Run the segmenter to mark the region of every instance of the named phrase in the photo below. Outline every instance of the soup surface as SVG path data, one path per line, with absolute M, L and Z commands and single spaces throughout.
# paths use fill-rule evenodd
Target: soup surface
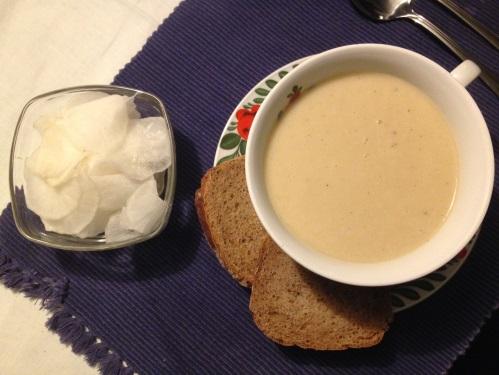
M 270 137 L 264 164 L 265 182 L 270 201 L 277 215 L 288 231 L 304 244 L 342 260 L 357 262 L 374 262 L 387 260 L 403 255 L 429 240 L 444 222 L 452 206 L 457 183 L 458 167 L 458 154 L 451 131 L 442 112 L 428 96 L 408 82 L 389 74 L 374 72 L 360 72 L 334 77 L 308 90 L 288 107 L 278 121 Z

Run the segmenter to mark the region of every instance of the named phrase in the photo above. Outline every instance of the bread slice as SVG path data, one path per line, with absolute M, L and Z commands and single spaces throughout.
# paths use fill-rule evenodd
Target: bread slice
M 244 286 L 250 286 L 253 282 L 257 267 L 262 245 L 267 235 L 259 221 L 250 200 L 245 178 L 244 157 L 238 158 L 225 162 L 207 171 L 201 182 L 201 186 L 195 195 L 195 204 L 200 222 L 206 237 L 218 258 L 220 262 L 238 282 Z
M 250 302 L 250 309 L 256 324 L 265 335 L 278 344 L 320 350 L 343 350 L 349 348 L 361 348 L 373 346 L 380 342 L 388 328 L 392 317 L 392 313 L 389 292 L 386 288 L 370 288 L 350 286 L 333 282 L 316 275 L 298 265 L 288 256 L 269 238 L 264 244 L 259 266 L 253 287 Z

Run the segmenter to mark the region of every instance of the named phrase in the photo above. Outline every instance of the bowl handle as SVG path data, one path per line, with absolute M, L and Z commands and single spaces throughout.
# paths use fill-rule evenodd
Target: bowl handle
M 471 83 L 475 79 L 480 75 L 481 70 L 473 61 L 469 60 L 465 60 L 450 72 L 453 78 L 457 80 L 459 83 L 465 87 Z

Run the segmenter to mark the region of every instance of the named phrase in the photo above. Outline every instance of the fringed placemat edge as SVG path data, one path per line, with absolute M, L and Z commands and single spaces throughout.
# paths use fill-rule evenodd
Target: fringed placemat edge
M 75 354 L 82 355 L 91 366 L 97 366 L 102 375 L 132 375 L 136 372 L 114 351 L 91 331 L 81 318 L 72 313 L 68 307 L 63 302 L 69 291 L 69 282 L 66 278 L 58 279 L 44 276 L 31 269 L 24 269 L 13 259 L 6 254 L 4 249 L 0 247 L 0 282 L 8 288 L 40 303 L 41 308 L 49 311 L 51 315 L 46 323 L 47 328 L 58 335 L 62 343 L 69 345 Z

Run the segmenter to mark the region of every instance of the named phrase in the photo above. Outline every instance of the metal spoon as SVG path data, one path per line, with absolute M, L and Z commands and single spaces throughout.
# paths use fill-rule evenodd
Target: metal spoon
M 439 28 L 421 15 L 416 13 L 412 6 L 412 0 L 351 0 L 356 9 L 367 17 L 376 21 L 389 21 L 401 18 L 405 18 L 409 19 L 425 28 L 434 35 L 458 56 L 463 60 L 474 60 L 469 53 L 464 51 L 458 44 Z M 480 77 L 489 87 L 495 94 L 499 96 L 499 83 L 496 77 L 482 66 L 480 66 L 481 72 Z

